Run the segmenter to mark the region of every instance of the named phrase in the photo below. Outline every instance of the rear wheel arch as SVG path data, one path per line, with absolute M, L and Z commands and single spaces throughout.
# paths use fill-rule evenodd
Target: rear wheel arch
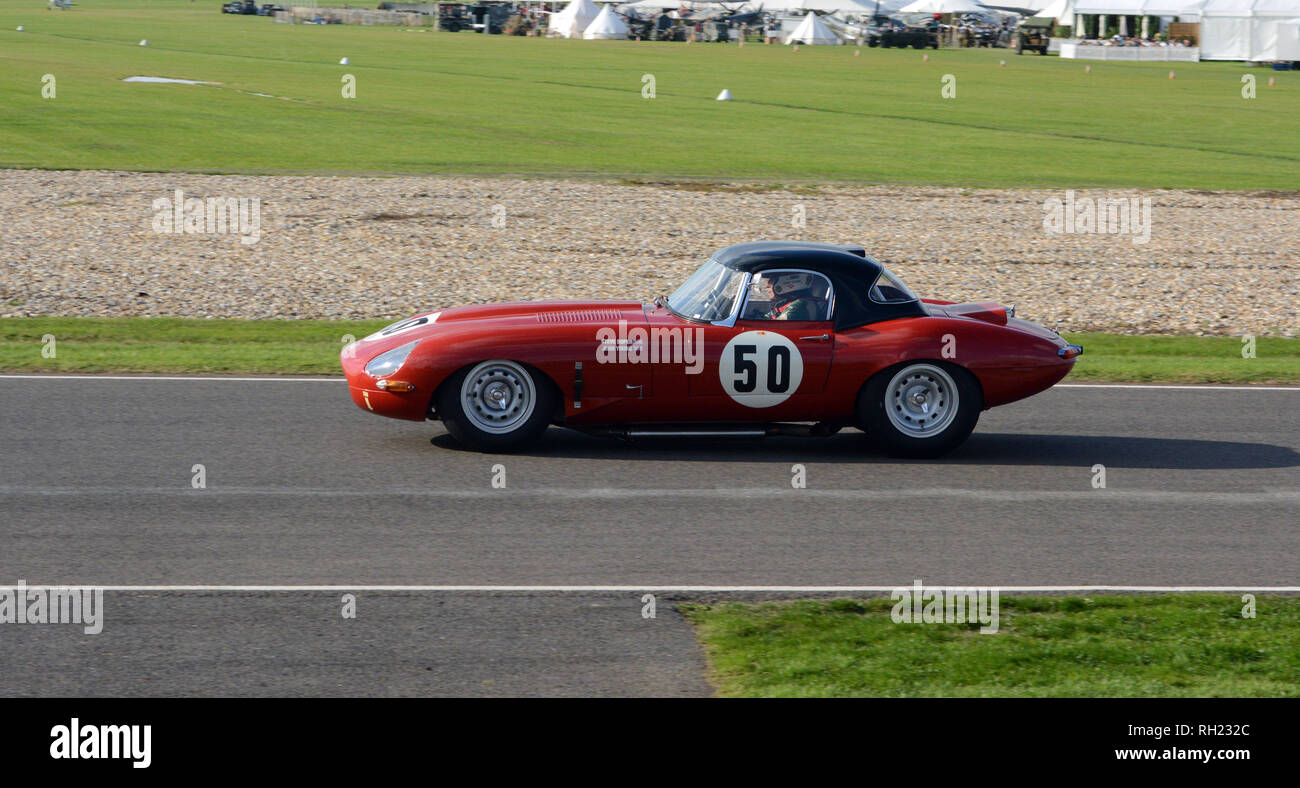
M 868 386 L 880 376 L 890 377 L 906 366 L 913 364 L 933 364 L 938 366 L 960 370 L 970 377 L 980 391 L 981 403 L 984 395 L 983 384 L 977 372 L 948 360 L 919 357 L 902 359 L 880 369 L 869 376 L 863 382 L 856 393 L 859 398 Z

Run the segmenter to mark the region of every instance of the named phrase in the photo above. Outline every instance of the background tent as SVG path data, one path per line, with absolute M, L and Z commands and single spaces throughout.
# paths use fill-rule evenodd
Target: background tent
M 1178 12 L 1180 21 L 1201 23 L 1200 57 L 1209 60 L 1239 60 L 1268 61 L 1289 59 L 1285 54 L 1290 48 L 1284 37 L 1288 34 L 1290 23 L 1300 16 L 1300 0 L 1200 0 Z
M 844 15 L 869 14 L 875 13 L 876 7 L 875 0 L 780 0 L 779 4 L 789 11 L 819 11 Z M 880 13 L 887 14 L 902 4 L 895 2 L 880 2 Z
M 631 9 L 639 11 L 650 11 L 661 9 L 672 11 L 677 11 L 683 8 L 694 12 L 718 10 L 734 10 L 736 7 L 735 3 L 707 2 L 695 2 L 691 0 L 639 0 L 635 2 L 615 3 L 624 10 Z
M 973 0 L 916 0 L 900 9 L 900 13 L 949 14 L 988 13 L 990 9 Z
M 1287 59 L 1279 53 L 1279 40 L 1285 50 L 1286 24 L 1300 16 L 1300 0 L 1075 0 L 1075 11 L 1079 14 L 1177 16 L 1181 22 L 1200 23 L 1200 58 L 1207 60 L 1246 60 L 1265 61 Z
M 800 24 L 785 39 L 784 44 L 800 43 L 810 45 L 839 45 L 841 41 L 820 19 L 815 12 L 809 12 Z
M 1034 17 L 1051 17 L 1055 19 L 1057 25 L 1073 27 L 1075 20 L 1075 9 L 1073 0 L 1055 0 L 1055 1 L 1036 11 Z
M 580 38 L 586 29 L 600 13 L 600 8 L 591 0 L 572 0 L 563 10 L 551 16 L 548 28 L 548 35 L 553 37 Z
M 1135 16 L 1145 15 L 1156 16 L 1173 16 L 1181 13 L 1187 7 L 1197 0 L 1075 0 L 1075 13 L 1090 14 L 1106 14 L 1112 16 L 1122 15 Z
M 583 34 L 583 39 L 627 39 L 629 30 L 622 18 L 614 12 L 610 5 L 605 5 L 598 15 L 585 30 Z
M 1197 0 L 1074 0 L 1074 10 L 1077 15 L 1105 15 L 1107 28 L 1118 27 L 1121 33 L 1128 35 L 1141 35 L 1143 31 L 1141 19 L 1131 29 L 1126 26 L 1125 16 L 1173 17 L 1179 15 L 1187 6 Z M 1100 25 L 1099 20 L 1084 26 L 1083 31 L 1095 31 Z M 1146 31 L 1151 34 L 1157 31 L 1157 26 L 1152 26 Z M 1075 37 L 1080 37 L 1080 31 L 1075 30 Z M 1103 32 L 1093 35 L 1105 35 Z
M 1278 23 L 1277 27 L 1278 33 L 1277 54 L 1278 60 L 1300 61 L 1300 18 L 1297 18 Z

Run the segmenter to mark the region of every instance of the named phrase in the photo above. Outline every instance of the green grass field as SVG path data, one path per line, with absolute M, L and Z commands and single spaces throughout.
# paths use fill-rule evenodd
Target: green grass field
M 1294 120 L 1300 113 L 1300 75 L 1257 70 L 1258 98 L 1241 98 L 1242 64 L 1178 64 L 1174 81 L 1166 64 L 1095 64 L 1087 75 L 1082 62 L 988 50 L 920 51 L 840 47 L 791 47 L 552 40 L 426 32 L 403 28 L 283 25 L 266 18 L 221 15 L 216 0 L 87 0 L 70 11 L 45 11 L 42 0 L 0 0 L 0 166 L 232 172 L 359 172 L 510 173 L 886 181 L 985 185 L 1122 186 L 1294 190 L 1300 182 L 1300 153 L 1294 145 Z M 122 83 L 132 74 L 218 81 L 213 87 Z M 957 98 L 940 98 L 941 77 L 956 77 Z M 341 98 L 342 75 L 356 76 L 356 99 Z M 41 98 L 42 77 L 55 76 L 56 99 Z M 656 98 L 642 98 L 643 74 L 655 78 Z M 713 101 L 723 87 L 733 91 L 735 102 Z
M 338 356 L 345 336 L 360 337 L 377 330 L 389 321 L 255 320 L 205 320 L 170 318 L 24 318 L 0 320 L 0 371 L 53 372 L 181 372 L 339 375 Z M 1240 339 L 1226 338 L 1068 334 L 1067 339 L 1085 346 L 1085 353 L 1068 380 L 1083 381 L 1213 383 L 1300 383 L 1300 339 L 1259 338 L 1254 359 L 1242 359 Z M 42 356 L 45 335 L 55 337 L 53 359 Z
M 1092 597 L 1000 597 L 999 632 L 980 635 L 977 624 L 894 624 L 889 599 L 816 601 L 681 606 L 705 646 L 715 687 L 722 696 L 909 697 L 1300 697 L 1300 598 L 1257 596 L 1256 618 L 1243 618 L 1241 597 L 1220 595 L 1117 595 Z

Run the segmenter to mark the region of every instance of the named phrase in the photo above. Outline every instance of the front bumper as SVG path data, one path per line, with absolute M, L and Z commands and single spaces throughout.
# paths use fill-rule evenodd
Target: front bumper
M 355 352 L 349 354 L 346 348 L 340 360 L 349 388 L 350 397 L 358 407 L 366 411 L 393 418 L 415 421 L 424 421 L 427 417 L 433 392 L 423 387 L 419 381 L 414 381 L 414 389 L 407 392 L 397 392 L 385 391 L 378 386 L 380 379 L 373 378 L 364 372 L 364 367 L 368 359 Z M 392 377 L 404 378 L 405 376 L 397 374 Z

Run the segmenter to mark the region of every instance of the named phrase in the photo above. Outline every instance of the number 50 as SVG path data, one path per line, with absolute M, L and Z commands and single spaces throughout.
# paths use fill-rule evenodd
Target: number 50
M 777 345 L 768 347 L 766 370 L 766 393 L 785 393 L 790 387 L 790 351 L 788 347 Z M 750 344 L 739 344 L 734 347 L 734 368 L 736 375 L 734 382 L 734 390 L 739 393 L 754 393 L 759 381 L 759 371 L 757 363 L 748 357 L 757 353 L 757 346 Z

